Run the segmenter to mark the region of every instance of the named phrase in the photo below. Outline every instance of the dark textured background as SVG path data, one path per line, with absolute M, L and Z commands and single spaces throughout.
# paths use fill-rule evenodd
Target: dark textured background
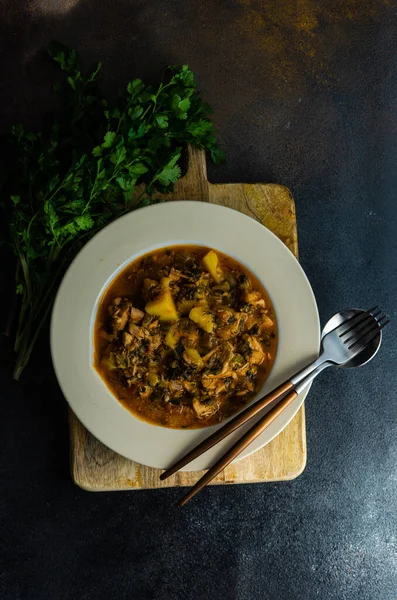
M 390 327 L 379 356 L 362 371 L 328 373 L 315 383 L 307 403 L 308 465 L 302 476 L 290 483 L 210 488 L 181 511 L 173 507 L 181 490 L 148 491 L 112 494 L 88 494 L 73 486 L 69 477 L 66 407 L 52 373 L 46 339 L 21 384 L 10 381 L 10 346 L 2 343 L 1 402 L 1 516 L 4 521 L 1 546 L 0 597 L 5 600 L 195 599 L 256 600 L 397 600 L 397 459 L 396 332 Z M 1 130 L 18 120 L 36 127 L 51 104 L 50 82 L 52 71 L 42 51 L 54 37 L 78 49 L 87 63 L 103 60 L 103 86 L 115 90 L 136 75 L 155 81 L 166 63 L 188 63 L 196 74 L 203 96 L 214 106 L 214 119 L 229 160 L 226 166 L 209 171 L 213 181 L 273 181 L 290 186 L 297 204 L 301 262 L 312 282 L 323 321 L 339 308 L 350 306 L 368 307 L 378 303 L 396 320 L 397 60 L 397 15 L 395 2 L 375 0 L 270 0 L 266 1 L 174 0 L 151 2 L 140 0 L 32 0 L 28 2 L 3 0 L 1 6 Z

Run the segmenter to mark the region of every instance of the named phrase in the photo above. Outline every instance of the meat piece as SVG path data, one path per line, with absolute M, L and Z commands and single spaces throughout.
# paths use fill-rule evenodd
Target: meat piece
M 217 328 L 216 333 L 216 337 L 223 339 L 230 339 L 238 334 L 247 319 L 247 315 L 242 313 L 234 313 L 232 310 L 231 314 L 227 311 L 220 311 L 217 313 L 225 313 L 229 315 L 224 325 Z
M 210 358 L 216 353 L 218 352 L 218 348 L 216 347 L 215 347 L 202 357 L 202 359 L 203 363 L 207 363 Z
M 162 341 L 161 335 L 160 334 L 156 334 L 151 336 L 147 338 L 148 340 L 148 352 L 153 352 L 161 345 Z
M 201 338 L 200 342 L 204 350 L 209 351 L 216 347 L 218 343 L 216 337 L 213 335 L 209 333 L 204 333 L 201 337 Z
M 258 291 L 254 291 L 244 290 L 242 294 L 242 297 L 243 301 L 247 303 L 247 304 L 264 307 L 265 305 L 265 301 L 261 295 L 262 294 Z
M 193 394 L 197 393 L 197 383 L 194 381 L 183 380 L 183 386 L 186 391 L 191 394 Z
M 144 318 L 145 314 L 144 312 L 132 306 L 131 305 L 130 314 L 130 319 L 132 322 L 133 323 L 138 323 Z
M 182 273 L 178 270 L 172 267 L 170 271 L 169 276 L 170 282 L 174 283 L 180 280 L 182 276 Z M 185 278 L 187 277 L 185 276 L 184 276 Z
M 264 351 L 259 341 L 253 336 L 245 335 L 244 337 L 249 345 L 250 351 L 249 355 L 248 355 L 247 359 L 250 364 L 254 364 L 258 365 L 262 363 L 265 357 Z
M 130 312 L 132 305 L 128 300 L 124 299 L 118 304 L 113 304 L 109 307 L 109 311 L 111 315 L 111 325 L 114 333 L 121 331 L 126 327 L 130 314 Z M 118 302 L 119 298 L 116 299 Z
M 217 310 L 216 313 L 217 318 L 223 323 L 221 324 L 229 324 L 233 319 L 234 321 L 235 313 L 232 309 L 226 308 L 225 309 Z
M 180 380 L 171 380 L 169 383 L 169 389 L 173 397 L 179 397 L 183 395 L 183 390 L 184 392 L 183 386 L 183 382 Z
M 265 329 L 269 329 L 273 327 L 274 326 L 274 322 L 273 321 L 268 314 L 263 314 L 262 317 L 262 327 Z
M 192 331 L 185 335 L 183 339 L 184 341 L 184 345 L 188 348 L 196 348 L 198 344 L 199 339 L 199 335 L 197 329 L 196 331 Z
M 140 339 L 144 339 L 145 337 L 145 330 L 141 327 L 133 323 L 129 323 L 128 328 L 128 330 L 131 335 Z
M 219 382 L 219 376 L 209 375 L 204 375 L 202 378 L 202 384 L 203 388 L 208 391 L 213 390 L 216 388 Z
M 230 342 L 226 342 L 218 346 L 209 352 L 203 357 L 203 361 L 205 364 L 205 366 L 213 372 L 212 376 L 216 376 L 221 375 L 227 372 L 231 371 L 232 367 L 231 365 L 231 361 L 234 355 L 234 350 L 233 346 Z
M 220 407 L 220 403 L 214 399 L 209 399 L 204 402 L 198 398 L 194 398 L 192 404 L 193 408 L 197 415 L 201 419 L 208 418 L 214 415 L 218 411 Z
M 123 332 L 122 335 L 122 342 L 125 348 L 129 348 L 132 344 L 134 339 L 132 335 L 131 334 L 127 332 Z
M 229 372 L 221 373 L 218 375 L 213 375 L 209 374 L 203 375 L 202 380 L 202 385 L 207 391 L 211 391 L 211 393 L 216 395 L 227 389 L 233 381 L 237 381 L 238 377 L 236 373 L 232 371 L 227 371 Z M 225 380 L 229 380 L 226 385 Z
M 244 388 L 237 390 L 235 393 L 235 395 L 240 396 L 247 394 L 250 390 L 246 388 Z
M 247 363 L 235 371 L 237 377 L 241 377 L 246 375 L 247 371 L 251 368 L 252 368 L 249 362 L 247 362 Z
M 178 329 L 184 345 L 187 348 L 196 348 L 198 344 L 199 340 L 199 330 L 196 324 L 189 320 L 184 318 L 180 320 L 179 327 Z
M 252 312 L 248 314 L 247 319 L 245 323 L 245 329 L 251 333 L 251 334 L 256 335 L 260 332 L 265 332 L 270 329 L 274 327 L 274 323 L 272 319 L 263 309 L 259 309 Z
M 214 391 L 214 395 L 217 396 L 228 389 L 226 384 L 225 381 L 226 380 L 223 380 L 219 381 L 217 386 Z
M 257 311 L 255 310 L 247 314 L 247 318 L 245 322 L 244 327 L 246 331 L 251 331 L 254 327 L 254 331 L 257 328 L 259 332 L 259 330 L 262 322 L 263 314 L 261 311 Z

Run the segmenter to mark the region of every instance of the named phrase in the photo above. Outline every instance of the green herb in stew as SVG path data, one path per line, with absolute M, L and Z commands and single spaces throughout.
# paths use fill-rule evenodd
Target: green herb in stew
M 260 390 L 273 365 L 277 346 L 277 330 L 275 316 L 268 296 L 254 276 L 233 259 L 208 248 L 178 246 L 153 252 L 128 266 L 109 287 L 101 301 L 97 316 L 95 332 L 95 367 L 117 398 L 136 415 L 153 423 L 175 428 L 197 428 L 214 424 L 238 411 Z

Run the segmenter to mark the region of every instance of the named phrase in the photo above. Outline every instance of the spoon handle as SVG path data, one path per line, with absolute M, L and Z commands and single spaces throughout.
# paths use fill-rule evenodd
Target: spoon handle
M 248 407 L 204 440 L 176 462 L 159 476 L 161 480 L 165 480 L 183 467 L 208 450 L 248 421 L 264 409 L 287 393 L 293 390 L 298 394 L 325 368 L 330 365 L 321 356 L 305 369 L 301 371 L 293 378 L 285 382 L 269 393 Z M 301 373 L 308 373 L 307 377 L 303 380 Z M 292 383 L 297 378 L 297 384 Z
M 266 429 L 295 399 L 302 390 L 323 370 L 332 364 L 328 362 L 323 362 L 315 368 L 316 369 L 295 388 L 291 386 L 288 393 L 280 400 L 243 435 L 199 480 L 180 501 L 177 505 L 182 506 L 202 489 L 228 465 Z
M 292 390 L 252 427 L 227 451 L 225 455 L 221 457 L 189 491 L 177 505 L 182 506 L 195 495 L 213 479 L 219 473 L 228 465 L 249 445 L 288 407 L 297 396 L 297 392 Z
M 285 394 L 293 389 L 293 383 L 289 380 L 279 386 L 271 392 L 248 407 L 207 438 L 202 442 L 181 458 L 168 469 L 160 475 L 160 479 L 163 480 L 168 478 L 184 466 L 205 452 L 245 423 L 265 408 Z
M 296 374 L 292 376 L 290 380 L 294 388 L 302 381 L 308 377 L 308 376 L 314 372 L 325 363 L 327 363 L 328 357 L 322 351 L 318 358 L 301 370 L 296 373 Z M 307 384 L 305 382 L 305 387 Z
M 325 360 L 316 366 L 314 370 L 309 373 L 304 379 L 300 379 L 300 381 L 294 384 L 294 388 L 298 395 L 319 375 L 320 371 L 321 372 L 325 369 L 333 365 L 333 363 Z

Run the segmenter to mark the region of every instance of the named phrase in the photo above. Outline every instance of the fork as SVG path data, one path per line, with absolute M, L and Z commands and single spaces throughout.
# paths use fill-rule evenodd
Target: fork
M 322 338 L 321 350 L 320 355 L 317 359 L 274 390 L 247 408 L 189 452 L 172 466 L 159 476 L 162 481 L 205 452 L 238 428 L 249 421 L 256 415 L 272 403 L 287 395 L 268 412 L 231 447 L 221 459 L 217 461 L 180 502 L 180 507 L 184 504 L 207 484 L 233 460 L 267 428 L 293 401 L 304 389 L 321 371 L 330 366 L 342 366 L 362 352 L 389 322 L 383 314 L 375 307 L 367 311 L 357 313 L 345 320 Z

